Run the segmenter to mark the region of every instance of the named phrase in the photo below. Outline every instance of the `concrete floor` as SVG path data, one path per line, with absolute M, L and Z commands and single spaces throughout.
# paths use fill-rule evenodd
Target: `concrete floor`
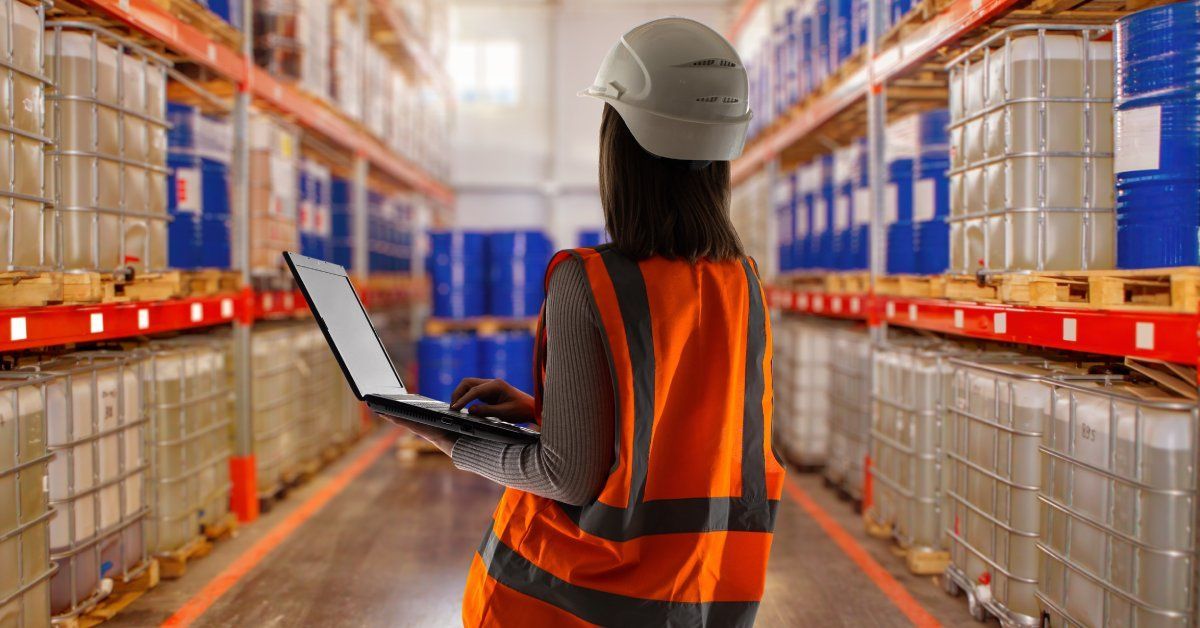
M 386 453 L 239 580 L 194 623 L 201 626 L 458 626 L 459 604 L 467 567 L 500 491 L 486 480 L 454 470 L 445 460 L 431 455 L 406 462 Z M 765 597 L 758 618 L 758 626 L 903 626 L 912 625 L 865 574 L 787 494 L 779 516 Z M 164 621 L 304 502 L 373 443 L 370 439 L 252 525 L 243 528 L 235 539 L 220 544 L 210 556 L 190 564 L 185 578 L 161 584 L 117 617 L 110 626 L 151 626 Z M 881 564 L 938 621 L 947 626 L 980 626 L 968 618 L 965 601 L 948 597 L 933 579 L 912 577 L 886 543 L 866 537 L 852 508 L 822 486 L 819 477 L 792 472 L 789 477 Z

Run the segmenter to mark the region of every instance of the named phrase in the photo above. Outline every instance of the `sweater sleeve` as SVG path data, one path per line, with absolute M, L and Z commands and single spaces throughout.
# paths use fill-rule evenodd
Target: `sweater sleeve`
M 584 505 L 595 500 L 603 486 L 614 457 L 615 417 L 613 388 L 603 342 L 584 269 L 578 260 L 570 259 L 560 265 L 551 278 L 546 305 L 547 357 L 541 436 L 538 443 L 526 445 L 508 445 L 472 437 L 459 437 L 452 450 L 453 463 L 460 469 L 470 471 L 506 486 L 572 505 Z

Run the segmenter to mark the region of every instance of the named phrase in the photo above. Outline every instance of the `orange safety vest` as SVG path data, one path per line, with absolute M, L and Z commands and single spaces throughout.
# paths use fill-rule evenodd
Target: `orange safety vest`
M 470 569 L 463 604 L 465 626 L 752 626 L 761 597 L 784 471 L 771 446 L 771 330 L 757 273 L 750 261 L 688 263 L 655 258 L 635 263 L 608 246 L 560 252 L 548 265 L 546 284 L 557 266 L 571 256 L 582 261 L 604 332 L 617 416 L 615 464 L 596 502 L 579 508 L 510 488 L 505 491 Z M 539 324 L 536 364 L 536 418 L 540 425 L 546 337 L 544 319 Z

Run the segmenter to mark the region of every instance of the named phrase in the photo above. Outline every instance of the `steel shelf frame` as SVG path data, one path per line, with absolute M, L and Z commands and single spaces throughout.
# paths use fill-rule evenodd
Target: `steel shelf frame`
M 295 120 L 302 127 L 317 132 L 354 155 L 364 157 L 380 171 L 442 204 L 453 204 L 454 195 L 451 189 L 415 164 L 395 154 L 378 139 L 337 112 L 304 95 L 298 88 L 282 83 L 254 64 L 252 50 L 247 46 L 239 53 L 211 39 L 198 29 L 181 21 L 151 0 L 79 0 L 84 4 L 116 19 L 169 47 L 189 61 L 200 64 L 236 85 L 239 92 L 245 92 Z M 402 16 L 393 16 L 396 22 L 404 25 L 406 37 L 401 38 L 418 59 L 417 63 L 423 74 L 436 73 L 436 68 L 427 51 L 414 53 L 411 32 Z

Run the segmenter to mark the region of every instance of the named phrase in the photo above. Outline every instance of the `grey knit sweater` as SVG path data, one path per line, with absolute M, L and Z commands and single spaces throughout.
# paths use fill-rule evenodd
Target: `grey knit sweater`
M 583 505 L 594 501 L 603 486 L 615 455 L 615 417 L 613 388 L 598 320 L 591 302 L 590 289 L 584 269 L 578 260 L 570 259 L 559 266 L 550 281 L 546 305 L 547 359 L 540 442 L 529 445 L 508 445 L 466 436 L 459 437 L 452 450 L 452 459 L 457 468 L 473 472 L 500 484 L 573 505 Z

